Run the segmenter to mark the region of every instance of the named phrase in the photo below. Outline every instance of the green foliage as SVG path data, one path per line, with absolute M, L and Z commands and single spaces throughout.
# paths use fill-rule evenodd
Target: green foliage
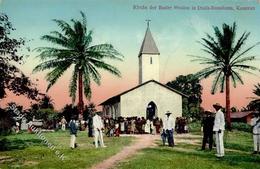
M 238 83 L 244 84 L 244 82 L 240 73 L 240 72 L 245 73 L 254 74 L 254 72 L 259 71 L 259 67 L 253 66 L 252 62 L 257 60 L 255 55 L 248 55 L 249 51 L 255 47 L 260 44 L 259 42 L 245 49 L 243 49 L 250 34 L 249 32 L 244 32 L 236 41 L 237 24 L 234 22 L 232 26 L 230 26 L 224 23 L 222 26 L 222 30 L 215 26 L 213 27 L 214 31 L 214 37 L 208 34 L 204 37 L 200 43 L 203 48 L 202 50 L 208 55 L 207 57 L 201 56 L 193 56 L 195 59 L 192 61 L 197 61 L 201 64 L 207 66 L 201 70 L 194 75 L 200 79 L 207 78 L 210 76 L 214 76 L 214 78 L 211 90 L 211 94 L 215 94 L 219 88 L 221 93 L 226 89 L 226 96 L 227 128 L 231 130 L 230 107 L 230 82 L 232 82 L 234 87 L 236 87 Z
M 252 128 L 249 124 L 238 122 L 233 122 L 232 124 L 232 128 L 237 130 L 240 131 L 248 132 L 252 132 Z
M 187 117 L 191 117 L 195 119 L 200 119 L 200 112 L 202 111 L 200 105 L 200 104 L 202 101 L 201 97 L 202 93 L 202 87 L 199 82 L 199 79 L 197 78 L 192 74 L 189 74 L 185 76 L 183 75 L 179 75 L 181 76 L 176 77 L 176 80 L 168 82 L 166 85 L 183 93 L 187 95 L 188 97 L 189 98 L 183 97 L 182 108 L 183 106 L 183 116 Z
M 23 117 L 25 112 L 23 110 L 23 106 L 19 105 L 14 102 L 9 102 L 11 103 L 8 103 L 6 108 L 5 109 L 1 109 L 0 107 L 0 135 L 6 135 L 10 134 L 13 130 L 13 128 L 15 125 L 16 121 L 21 122 L 21 118 Z
M 93 138 L 88 138 L 85 131 L 81 131 L 83 132 L 78 132 L 78 136 L 76 140 L 79 146 L 77 149 L 73 150 L 69 149 L 70 137 L 69 132 L 57 132 L 43 133 L 49 142 L 56 146 L 56 150 L 58 150 L 64 154 L 64 160 L 62 161 L 55 155 L 55 151 L 50 150 L 47 146 L 43 144 L 41 140 L 34 134 L 30 134 L 26 133 L 15 135 L 10 135 L 6 137 L 6 141 L 12 144 L 8 145 L 8 151 L 0 152 L 0 157 L 9 157 L 13 160 L 5 161 L 1 159 L 0 168 L 25 168 L 23 169 L 36 168 L 52 169 L 59 168 L 65 169 L 80 168 L 89 168 L 93 165 L 98 163 L 106 159 L 122 150 L 124 146 L 128 145 L 132 142 L 133 138 L 131 137 L 109 137 L 111 138 L 104 137 L 104 141 L 108 148 L 96 149 L 93 144 Z M 28 163 L 29 160 L 32 163 Z
M 0 135 L 5 135 L 10 134 L 12 130 L 11 130 L 12 128 L 15 124 L 15 120 L 13 119 L 14 115 L 13 112 L 5 110 L 0 108 Z
M 83 118 L 84 120 L 88 120 L 91 115 L 92 117 L 93 113 L 95 113 L 97 111 L 96 106 L 93 102 L 90 102 L 87 106 L 86 104 L 83 112 Z
M 254 97 L 252 101 L 247 105 L 247 108 L 250 110 L 256 110 L 260 111 L 260 83 L 258 83 L 258 84 L 253 87 L 255 87 L 253 91 L 253 93 L 257 96 L 255 97 Z
M 252 132 L 252 128 L 249 124 L 240 122 L 232 122 L 232 128 L 235 130 L 246 132 L 252 133 L 250 132 Z M 200 132 L 201 128 L 201 122 L 199 121 L 194 121 L 196 122 L 191 122 L 189 125 L 189 130 L 192 132 L 196 132 L 196 133 Z
M 244 50 L 242 50 L 250 34 L 249 32 L 245 32 L 239 37 L 238 41 L 235 41 L 236 36 L 236 32 L 237 26 L 234 22 L 232 26 L 225 24 L 222 25 L 222 32 L 218 27 L 214 27 L 215 38 L 207 33 L 200 43 L 203 47 L 203 51 L 210 57 L 195 56 L 191 55 L 196 58 L 192 61 L 197 61 L 204 65 L 208 66 L 197 73 L 196 72 L 196 77 L 201 78 L 206 78 L 212 75 L 216 76 L 215 77 L 212 87 L 211 92 L 213 95 L 219 87 L 223 93 L 226 80 L 225 76 L 226 77 L 231 77 L 231 81 L 233 82 L 233 86 L 236 87 L 238 83 L 244 84 L 241 75 L 238 73 L 241 72 L 253 74 L 253 71 L 259 71 L 259 68 L 248 64 L 249 63 L 256 60 L 256 56 L 247 56 L 245 55 L 260 43 L 257 43 L 249 47 Z
M 41 47 L 36 49 L 36 51 L 41 53 L 37 56 L 43 61 L 34 68 L 33 72 L 37 72 L 47 70 L 51 70 L 47 73 L 46 78 L 49 83 L 47 88 L 47 92 L 51 88 L 64 73 L 68 69 L 73 66 L 73 71 L 71 80 L 69 86 L 69 92 L 73 102 L 75 101 L 77 88 L 82 89 L 82 84 L 77 84 L 79 77 L 83 77 L 83 83 L 84 93 L 87 98 L 91 98 L 91 92 L 90 85 L 92 80 L 99 85 L 101 80 L 101 75 L 99 72 L 100 69 L 107 71 L 113 75 L 120 76 L 120 71 L 115 67 L 111 65 L 106 63 L 107 59 L 117 60 L 121 61 L 123 56 L 110 44 L 103 44 L 95 45 L 91 46 L 92 41 L 93 31 L 88 29 L 87 22 L 85 14 L 82 11 L 81 14 L 82 18 L 80 20 L 72 19 L 70 24 L 62 20 L 53 19 L 53 21 L 57 24 L 61 31 L 52 31 L 49 35 L 45 35 L 40 38 L 60 47 Z M 78 99 L 82 101 L 82 97 Z
M 23 55 L 19 54 L 20 49 L 24 47 L 25 41 L 24 39 L 20 38 L 19 39 L 11 38 L 11 33 L 15 30 L 12 25 L 7 15 L 3 13 L 0 13 L 0 99 L 6 97 L 6 92 L 9 91 L 13 92 L 16 95 L 24 95 L 29 98 L 32 99 L 36 100 L 38 95 L 38 91 L 37 89 L 30 79 L 17 67 L 23 63 Z
M 65 117 L 66 121 L 69 122 L 72 116 L 74 116 L 78 117 L 79 113 L 77 106 L 73 106 L 72 104 L 67 105 L 69 104 L 65 105 L 60 114 L 60 115 Z
M 1 139 L 0 137 L 0 151 L 6 151 L 17 150 L 21 150 L 29 147 L 30 146 L 40 146 L 42 145 L 42 141 L 39 139 L 31 138 L 25 139 L 11 139 L 3 138 Z M 21 134 L 23 134 L 22 132 Z M 19 136 L 17 137 L 19 138 Z
M 212 151 L 201 151 L 201 139 L 200 135 L 189 135 L 188 137 L 184 135 L 178 135 L 174 138 L 178 137 L 178 142 L 176 142 L 176 146 L 172 148 L 165 146 L 161 146 L 162 142 L 158 142 L 158 146 L 144 149 L 139 153 L 135 156 L 120 163 L 116 168 L 121 169 L 135 169 L 139 168 L 150 169 L 170 169 L 174 168 L 179 169 L 260 169 L 259 163 L 260 161 L 260 155 L 251 155 L 253 147 L 252 135 L 249 133 L 238 131 L 229 132 L 225 131 L 224 141 L 225 147 L 225 157 L 221 159 L 217 159 L 215 155 L 216 151 L 215 147 Z
M 53 118 L 57 117 L 57 112 L 54 110 L 50 108 L 46 108 L 48 109 L 40 109 L 35 112 L 36 113 L 32 115 L 34 115 L 36 119 L 51 120 L 53 120 Z
M 49 109 L 54 109 L 54 103 L 50 96 L 46 95 L 44 95 L 41 99 L 39 103 L 39 108 L 44 109 L 51 108 Z
M 25 116 L 28 121 L 31 121 L 34 116 L 37 119 L 49 120 L 53 120 L 58 119 L 58 114 L 54 109 L 54 105 L 53 101 L 49 96 L 45 95 L 42 96 L 38 103 L 33 103 L 28 110 L 25 111 Z
M 199 121 L 194 121 L 196 122 L 192 122 L 188 124 L 189 128 L 189 131 L 193 133 L 200 133 L 201 131 L 201 122 Z

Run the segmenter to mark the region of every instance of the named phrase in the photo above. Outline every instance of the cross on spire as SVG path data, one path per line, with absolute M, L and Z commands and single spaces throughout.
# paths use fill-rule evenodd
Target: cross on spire
M 139 56 L 143 54 L 158 54 L 158 55 L 160 54 L 158 49 L 153 38 L 149 27 L 150 23 L 150 21 L 152 20 L 149 19 L 145 20 L 147 22 L 147 26 L 145 35 L 143 40 L 139 54 Z
M 151 20 L 149 19 L 144 20 L 147 22 L 147 27 L 149 27 L 150 23 Z

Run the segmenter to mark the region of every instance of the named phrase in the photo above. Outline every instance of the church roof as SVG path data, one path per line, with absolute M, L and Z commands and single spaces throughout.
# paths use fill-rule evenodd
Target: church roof
M 149 26 L 148 26 L 146 31 L 145 36 L 142 43 L 138 57 L 139 56 L 143 54 L 160 54 L 155 42 L 151 33 Z
M 131 91 L 147 84 L 151 82 L 153 82 L 165 88 L 169 89 L 169 90 L 185 97 L 189 97 L 188 96 L 168 86 L 160 83 L 160 82 L 154 80 L 150 80 L 146 82 L 136 86 L 117 95 L 112 97 L 101 103 L 98 105 L 106 105 L 108 104 L 120 102 L 120 96 L 125 94 Z

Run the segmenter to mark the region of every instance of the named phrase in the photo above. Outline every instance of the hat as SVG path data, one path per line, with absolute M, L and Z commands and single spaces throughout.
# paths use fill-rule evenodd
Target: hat
M 217 108 L 222 108 L 222 106 L 218 103 L 216 103 L 212 105 L 214 106 L 212 107 L 216 108 L 219 107 Z
M 212 113 L 212 111 L 211 110 L 208 110 L 204 111 L 204 113 Z
M 167 111 L 165 114 L 167 115 L 172 114 L 170 111 Z
M 98 111 L 94 113 L 98 115 L 101 116 L 102 114 L 102 112 L 101 111 Z

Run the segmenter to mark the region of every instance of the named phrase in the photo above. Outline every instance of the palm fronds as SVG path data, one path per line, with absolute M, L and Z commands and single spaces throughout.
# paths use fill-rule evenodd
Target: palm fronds
M 47 92 L 51 88 L 64 73 L 67 70 L 72 66 L 74 67 L 71 79 L 69 85 L 69 92 L 73 102 L 75 101 L 77 88 L 83 85 L 78 86 L 77 83 L 79 76 L 79 68 L 82 70 L 84 93 L 87 98 L 91 98 L 91 82 L 92 80 L 100 86 L 101 80 L 101 74 L 99 73 L 99 69 L 102 69 L 111 73 L 117 76 L 120 76 L 120 71 L 115 67 L 111 65 L 106 63 L 106 59 L 109 59 L 122 61 L 123 55 L 118 52 L 111 44 L 100 44 L 91 46 L 92 40 L 93 31 L 88 31 L 87 26 L 87 22 L 85 14 L 82 12 L 80 12 L 82 18 L 79 20 L 75 19 L 71 19 L 71 25 L 65 21 L 56 19 L 52 20 L 57 24 L 61 31 L 53 31 L 48 35 L 44 35 L 40 38 L 55 45 L 54 47 L 39 47 L 34 50 L 40 53 L 37 57 L 41 59 L 42 63 L 38 64 L 34 69 L 33 72 L 37 72 L 47 70 L 51 70 L 46 74 L 46 79 L 49 83 L 47 88 Z
M 242 51 L 242 47 L 246 44 L 246 40 L 247 40 L 250 34 L 249 32 L 244 32 L 238 39 L 236 43 L 235 41 L 237 26 L 234 22 L 232 26 L 225 24 L 222 25 L 222 31 L 217 27 L 213 27 L 215 37 L 208 34 L 199 42 L 203 47 L 202 51 L 209 55 L 207 57 L 201 56 L 197 56 L 191 55 L 194 59 L 191 61 L 196 61 L 203 65 L 207 65 L 208 66 L 197 73 L 196 72 L 196 76 L 201 79 L 206 78 L 212 75 L 215 75 L 215 79 L 213 83 L 211 93 L 214 94 L 217 90 L 217 82 L 222 79 L 222 82 L 218 84 L 220 84 L 221 92 L 224 87 L 225 83 L 225 78 L 221 77 L 221 75 L 230 76 L 234 87 L 236 87 L 238 83 L 244 84 L 241 76 L 238 72 L 243 72 L 253 74 L 253 71 L 260 71 L 260 69 L 252 65 L 250 65 L 247 63 L 256 61 L 257 59 L 255 55 L 249 56 L 245 55 L 255 47 L 260 44 L 259 42 L 249 47 Z

